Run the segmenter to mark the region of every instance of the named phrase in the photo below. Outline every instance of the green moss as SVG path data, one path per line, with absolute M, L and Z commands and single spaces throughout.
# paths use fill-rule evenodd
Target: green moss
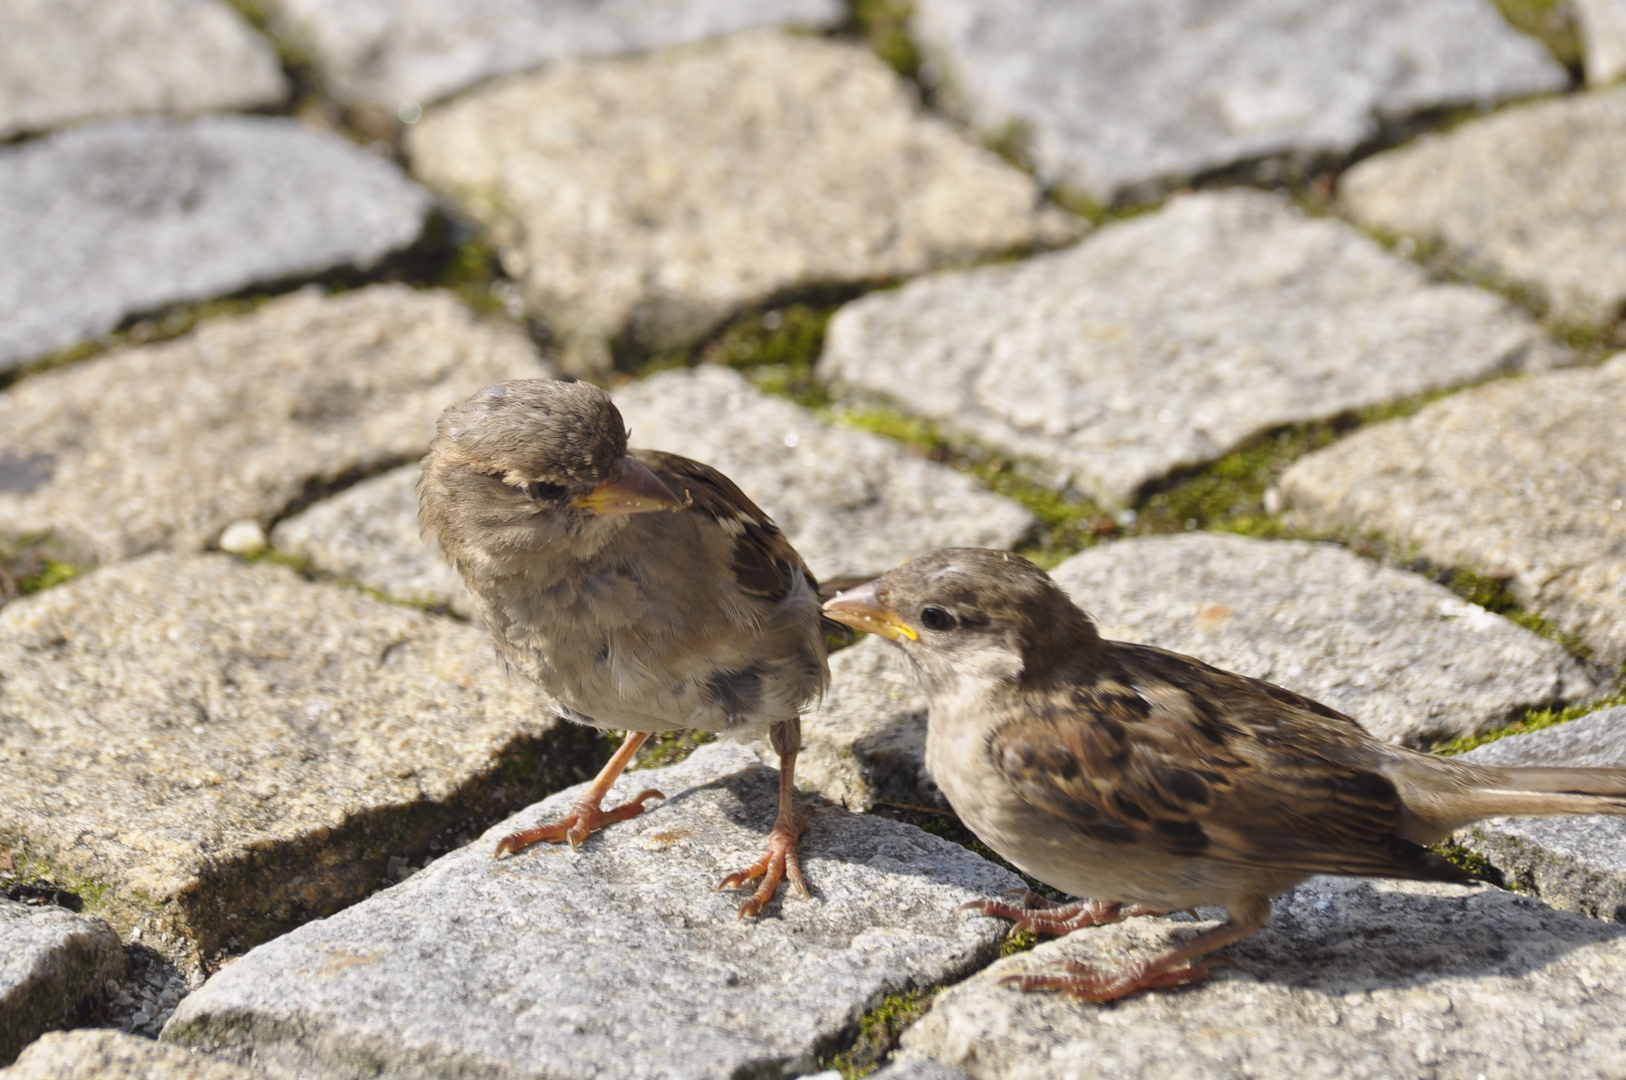
M 41 591 L 72 579 L 83 573 L 82 569 L 70 563 L 53 560 L 47 560 L 45 567 L 37 573 L 23 579 L 20 583 L 20 595 L 27 595 Z
M 1483 855 L 1452 841 L 1431 845 L 1430 850 L 1477 879 L 1488 882 L 1499 887 L 1511 887 L 1516 889 L 1518 885 L 1506 881 L 1501 871 Z
M 1575 75 L 1581 71 L 1583 51 L 1578 27 L 1572 7 L 1566 0 L 1494 0 L 1503 16 L 1511 25 L 1543 42 L 1560 62 Z
M 496 246 L 484 233 L 468 229 L 459 242 L 449 245 L 450 251 L 437 269 L 430 274 L 425 284 L 454 292 L 469 307 L 482 315 L 508 315 L 508 305 L 497 287 L 502 277 Z
M 911 0 L 852 0 L 853 21 L 859 34 L 867 41 L 875 54 L 906 79 L 914 80 L 918 77 L 921 61 L 919 53 L 908 33 L 908 23 L 913 7 Z
M 715 741 L 717 737 L 714 733 L 696 730 L 654 733 L 640 750 L 627 771 L 634 771 L 664 767 L 682 762 L 698 747 Z M 626 733 L 617 731 L 608 734 L 618 746 Z
M 1449 756 L 1460 754 L 1511 735 L 1528 733 L 1559 725 L 1603 709 L 1626 705 L 1626 693 L 1618 692 L 1607 697 L 1576 705 L 1555 709 L 1550 708 L 1532 709 L 1516 721 L 1506 726 L 1481 735 L 1466 736 L 1431 747 L 1432 752 Z
M 11 539 L 0 538 L 0 607 L 12 600 L 48 589 L 80 575 L 88 569 L 74 562 L 62 544 L 47 536 L 31 536 Z
M 835 1069 L 846 1080 L 864 1077 L 880 1068 L 897 1043 L 903 1031 L 926 1013 L 942 987 L 909 990 L 888 996 L 860 1020 L 858 1036 L 850 1048 L 819 1061 L 820 1070 Z

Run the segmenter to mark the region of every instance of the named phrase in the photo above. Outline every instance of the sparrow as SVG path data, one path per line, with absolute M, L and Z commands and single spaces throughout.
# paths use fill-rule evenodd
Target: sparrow
M 441 415 L 417 485 L 420 530 L 463 576 L 502 661 L 549 692 L 566 720 L 626 732 L 625 740 L 564 819 L 502 838 L 497 858 L 541 841 L 581 844 L 594 830 L 639 815 L 660 791 L 647 789 L 622 806 L 603 808 L 609 790 L 651 733 L 695 729 L 748 739 L 766 732 L 781 762 L 779 809 L 763 860 L 724 879 L 719 889 L 761 882 L 739 911 L 742 918 L 757 915 L 784 879 L 808 896 L 795 845 L 807 825 L 792 804 L 801 712 L 820 697 L 827 682 L 826 643 L 817 582 L 772 520 L 716 469 L 678 455 L 628 447 L 628 432 L 608 393 L 587 382 L 523 379 L 488 387 Z
M 1226 922 L 1154 957 L 1114 972 L 1068 962 L 1057 971 L 1006 977 L 1024 990 L 1049 989 L 1095 1003 L 1200 980 L 1208 974 L 1207 954 L 1253 933 L 1268 919 L 1272 897 L 1314 874 L 1461 882 L 1470 876 L 1428 848 L 1474 820 L 1501 815 L 1626 814 L 1626 768 L 1490 768 L 1378 742 L 1349 717 L 1295 692 L 1156 647 L 1103 639 L 1092 620 L 1041 569 L 1012 553 L 977 549 L 946 549 L 923 555 L 867 584 L 842 592 L 824 605 L 828 616 L 894 642 L 929 699 L 926 764 L 955 812 L 981 840 L 1028 875 L 1082 901 L 1058 906 L 1024 891 L 1012 902 L 980 901 L 968 906 L 1044 933 L 1061 934 L 1138 915 L 1159 915 L 1208 905 L 1225 907 Z

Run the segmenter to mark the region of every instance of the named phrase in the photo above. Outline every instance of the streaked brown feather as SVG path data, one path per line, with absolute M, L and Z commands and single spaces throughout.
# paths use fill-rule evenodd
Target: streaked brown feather
M 1099 842 L 1143 846 L 1169 855 L 1194 856 L 1239 866 L 1304 872 L 1383 875 L 1428 880 L 1464 880 L 1458 868 L 1397 835 L 1404 807 L 1393 782 L 1359 761 L 1364 734 L 1351 718 L 1279 687 L 1211 667 L 1191 658 L 1146 646 L 1104 641 L 1085 675 L 1053 687 L 1013 690 L 1004 704 L 1011 718 L 991 731 L 987 748 L 994 766 L 1020 797 L 1052 819 Z

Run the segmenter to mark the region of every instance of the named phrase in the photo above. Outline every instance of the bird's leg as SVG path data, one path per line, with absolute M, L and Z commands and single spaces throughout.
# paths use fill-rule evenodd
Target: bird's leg
M 659 790 L 646 789 L 624 804 L 606 811 L 601 808 L 602 802 L 619 776 L 649 737 L 646 732 L 628 732 L 624 741 L 587 790 L 576 802 L 571 813 L 557 822 L 508 835 L 498 842 L 494 857 L 517 852 L 530 845 L 542 841 L 557 843 L 568 840 L 574 848 L 579 847 L 591 833 L 607 825 L 634 817 L 644 812 L 643 802 L 652 798 L 665 798 Z
M 718 886 L 718 890 L 741 886 L 758 878 L 762 879 L 754 893 L 739 908 L 739 918 L 754 917 L 773 897 L 781 880 L 786 878 L 804 896 L 812 896 L 801 871 L 796 845 L 808 822 L 794 810 L 794 768 L 800 745 L 800 723 L 798 719 L 774 724 L 770 729 L 770 740 L 780 757 L 779 807 L 775 824 L 769 835 L 768 850 L 762 859 L 747 869 L 728 875 Z
M 1012 932 L 1026 929 L 1041 934 L 1059 936 L 1087 927 L 1107 925 L 1132 917 L 1164 915 L 1168 912 L 1146 907 L 1094 900 L 1079 901 L 1067 904 L 1057 904 L 1030 890 L 1018 889 L 1006 893 L 1007 900 L 978 900 L 961 905 L 960 910 L 969 910 L 993 917 L 1013 920 Z
M 1269 897 L 1255 897 L 1239 908 L 1229 908 L 1226 922 L 1157 957 L 1133 964 L 1117 972 L 1108 972 L 1074 961 L 1065 961 L 1057 965 L 1061 972 L 1054 974 L 1026 974 L 1006 976 L 999 983 L 1014 985 L 1023 990 L 1056 990 L 1075 1000 L 1098 1002 L 1112 1001 L 1144 991 L 1196 982 L 1207 976 L 1212 962 L 1201 959 L 1204 955 L 1253 934 L 1266 921 L 1270 912 Z

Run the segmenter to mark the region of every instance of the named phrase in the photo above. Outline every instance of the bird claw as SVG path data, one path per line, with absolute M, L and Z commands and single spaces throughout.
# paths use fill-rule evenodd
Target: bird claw
M 597 802 L 583 801 L 576 803 L 571 814 L 556 822 L 504 836 L 498 843 L 493 857 L 516 853 L 528 846 L 540 842 L 558 843 L 568 841 L 575 850 L 594 832 L 608 825 L 638 816 L 645 811 L 644 801 L 654 798 L 665 799 L 664 794 L 657 789 L 646 789 L 627 802 L 609 810 L 603 810 Z
M 1150 990 L 1189 984 L 1205 978 L 1213 961 L 1201 960 L 1180 961 L 1166 967 L 1155 961 L 1149 964 L 1138 964 L 1118 972 L 1109 972 L 1074 961 L 1063 960 L 1047 966 L 1062 969 L 1058 974 L 1030 973 L 1007 975 L 998 980 L 999 985 L 1013 985 L 1025 992 L 1041 990 L 1056 991 L 1073 1000 L 1097 1003 L 1109 1002 Z
M 1111 924 L 1132 916 L 1154 913 L 1145 909 L 1098 901 L 1082 901 L 1066 904 L 1058 904 L 1026 889 L 1016 889 L 1003 894 L 1014 902 L 995 900 L 978 900 L 961 905 L 958 910 L 971 910 L 991 917 L 1007 919 L 1013 922 L 1012 933 L 1024 930 L 1052 936 L 1062 936 L 1082 928 Z
M 759 878 L 761 883 L 739 908 L 738 919 L 755 917 L 773 897 L 781 881 L 786 879 L 805 897 L 812 896 L 801 870 L 796 845 L 799 838 L 807 827 L 807 821 L 798 815 L 788 820 L 781 818 L 770 833 L 767 854 L 749 868 L 729 874 L 717 886 L 718 891 L 740 887 Z

